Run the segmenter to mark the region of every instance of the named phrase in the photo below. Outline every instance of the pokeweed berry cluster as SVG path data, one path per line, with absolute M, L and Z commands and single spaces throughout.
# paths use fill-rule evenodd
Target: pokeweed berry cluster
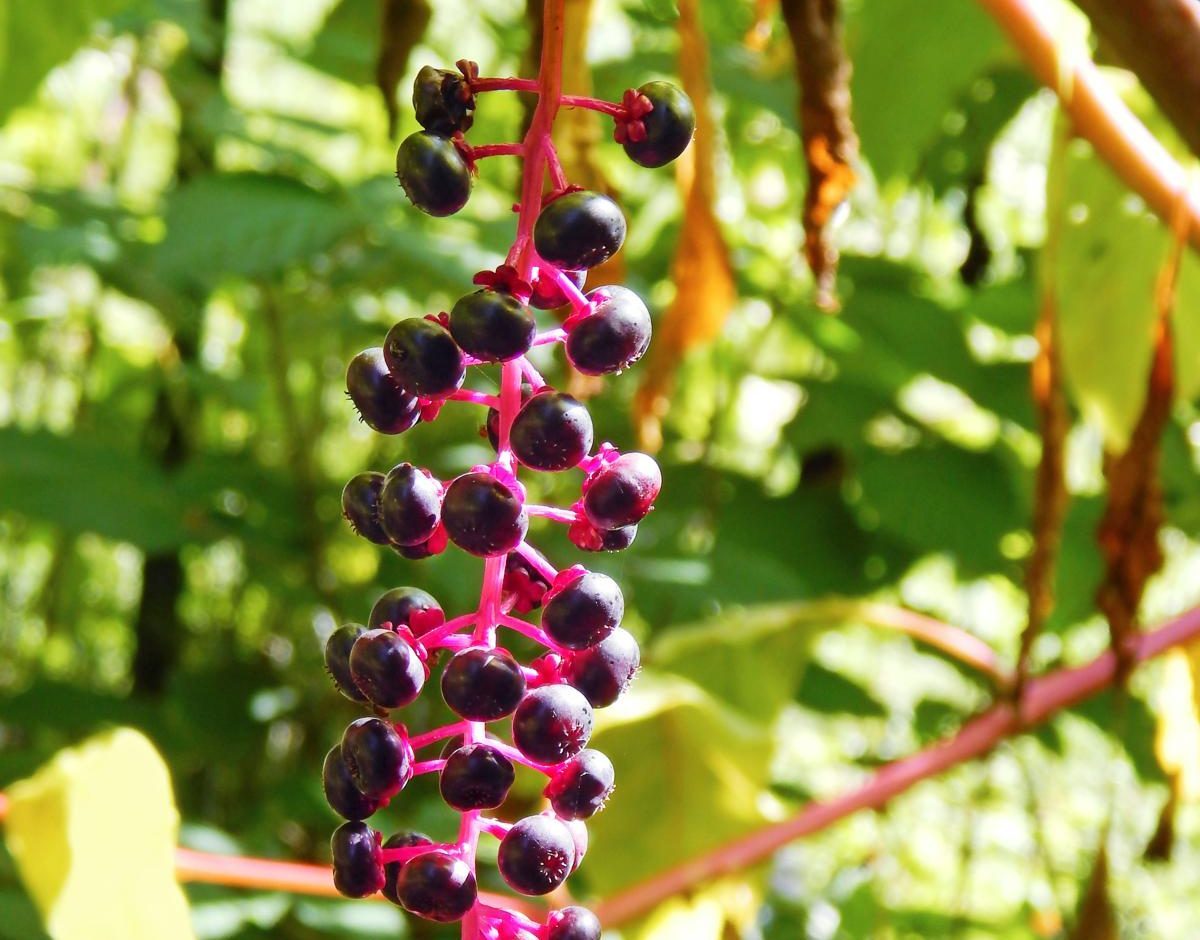
M 409 462 L 353 477 L 343 492 L 343 512 L 357 533 L 412 560 L 437 555 L 450 544 L 486 560 L 478 609 L 448 620 L 435 598 L 415 587 L 396 588 L 377 600 L 366 625 L 348 624 L 333 632 L 325 648 L 326 666 L 342 694 L 374 712 L 351 723 L 324 761 L 323 782 L 329 805 L 347 821 L 332 836 L 335 885 L 353 898 L 378 892 L 416 916 L 439 922 L 463 922 L 464 940 L 598 940 L 601 926 L 593 914 L 575 905 L 550 912 L 545 922 L 480 901 L 475 867 L 479 835 L 498 837 L 498 873 L 515 892 L 533 897 L 553 892 L 581 862 L 587 847 L 586 820 L 602 808 L 614 787 L 614 768 L 606 756 L 589 747 L 594 709 L 615 703 L 639 668 L 639 645 L 621 625 L 625 602 L 616 581 L 578 565 L 559 572 L 526 539 L 531 516 L 568 525 L 570 541 L 587 552 L 628 548 L 659 493 L 662 476 L 651 457 L 594 444 L 593 421 L 582 402 L 549 386 L 526 356 L 533 347 L 562 341 L 573 367 L 592 376 L 620 372 L 645 354 L 652 324 L 642 300 L 623 286 L 604 286 L 582 293 L 586 273 L 621 249 L 626 219 L 612 198 L 567 184 L 549 134 L 559 106 L 589 107 L 614 116 L 616 138 L 637 163 L 658 167 L 682 153 L 695 131 L 691 103 L 674 85 L 652 81 L 614 103 L 560 95 L 561 50 L 553 42 L 561 1 L 549 0 L 547 42 L 538 80 L 481 79 L 474 64 L 463 61 L 456 72 L 426 66 L 416 77 L 413 101 L 422 130 L 405 139 L 397 154 L 398 179 L 412 202 L 430 215 L 449 215 L 467 203 L 477 159 L 515 154 L 525 160 L 517 235 L 505 264 L 474 278 L 479 289 L 460 298 L 448 314 L 402 320 L 390 329 L 381 347 L 362 351 L 348 365 L 347 389 L 363 420 L 378 433 L 397 434 L 434 419 L 448 400 L 483 405 L 495 459 L 445 482 Z M 441 796 L 462 817 L 456 841 L 441 844 L 413 831 L 384 836 L 365 821 L 397 795 L 415 774 L 439 774 Z M 536 90 L 540 98 L 524 142 L 473 148 L 465 142 L 479 91 Z M 441 657 L 440 694 L 458 721 L 415 735 L 387 715 L 421 695 Z M 583 470 L 580 498 L 570 509 L 531 504 L 518 477 L 519 467 L 548 472 Z M 548 810 L 510 824 L 483 814 L 504 804 L 518 764 L 544 775 Z M 546 653 L 525 666 L 498 642 L 501 627 L 545 646 Z M 499 395 L 463 387 L 469 367 L 500 363 Z M 533 310 L 568 307 L 566 322 L 540 331 Z M 441 744 L 440 754 L 418 758 L 417 752 Z M 536 623 L 518 616 L 539 611 Z

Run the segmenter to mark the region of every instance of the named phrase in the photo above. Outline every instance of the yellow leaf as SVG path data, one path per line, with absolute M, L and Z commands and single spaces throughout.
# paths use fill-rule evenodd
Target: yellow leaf
M 686 897 L 675 897 L 663 903 L 638 926 L 631 930 L 623 928 L 624 934 L 632 940 L 722 940 L 732 936 L 743 936 L 754 921 L 761 904 L 761 891 L 752 878 L 741 877 L 718 881 Z
M 1156 751 L 1161 766 L 1172 778 L 1178 796 L 1185 801 L 1194 801 L 1200 797 L 1200 716 L 1197 709 L 1197 701 L 1200 697 L 1200 685 L 1197 681 L 1197 675 L 1200 670 L 1200 648 L 1173 650 L 1164 657 L 1162 678 L 1159 688 Z
M 5 838 L 23 881 L 54 940 L 192 940 L 187 902 L 173 874 L 178 821 L 168 769 L 150 742 L 135 730 L 117 729 L 62 752 L 30 778 L 11 786 Z

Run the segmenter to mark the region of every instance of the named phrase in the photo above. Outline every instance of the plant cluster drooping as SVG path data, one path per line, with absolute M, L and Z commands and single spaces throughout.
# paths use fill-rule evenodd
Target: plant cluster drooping
M 409 463 L 353 477 L 343 492 L 343 512 L 360 535 L 414 560 L 440 553 L 449 543 L 486 560 L 478 609 L 448 620 L 434 597 L 415 587 L 396 588 L 377 600 L 366 626 L 351 624 L 334 631 L 326 646 L 326 663 L 340 692 L 375 712 L 351 723 L 325 760 L 323 779 L 328 803 L 347 820 L 332 836 L 335 885 L 354 898 L 379 892 L 414 915 L 438 922 L 463 922 L 463 940 L 598 940 L 601 925 L 593 913 L 574 905 L 550 912 L 545 923 L 479 901 L 476 876 L 477 843 L 482 832 L 499 839 L 498 872 L 515 892 L 532 896 L 552 893 L 581 862 L 587 847 L 585 820 L 601 809 L 614 787 L 614 768 L 606 756 L 588 746 L 595 708 L 613 704 L 639 667 L 638 643 L 621 626 L 625 600 L 613 579 L 577 565 L 559 572 L 525 540 L 531 516 L 567 524 L 572 543 L 587 551 L 615 551 L 629 546 L 660 490 L 660 471 L 650 456 L 594 445 L 592 419 L 583 403 L 548 386 L 526 355 L 533 346 L 563 342 L 571 365 L 589 375 L 617 373 L 640 359 L 650 342 L 651 320 L 642 300 L 623 286 L 602 286 L 582 294 L 586 272 L 619 251 L 627 231 L 623 213 L 609 197 L 568 185 L 549 134 L 559 106 L 588 107 L 613 116 L 617 140 L 641 166 L 660 166 L 680 155 L 695 131 L 688 97 L 667 82 L 650 82 L 615 103 L 561 95 L 561 0 L 549 0 L 538 80 L 480 78 L 473 62 L 460 61 L 457 72 L 425 66 L 416 77 L 413 101 L 422 130 L 405 139 L 397 153 L 397 177 L 414 206 L 432 215 L 450 215 L 467 203 L 477 159 L 512 154 L 524 160 L 517 235 L 504 265 L 475 277 L 479 289 L 459 299 L 448 314 L 402 320 L 389 331 L 383 345 L 358 354 L 347 369 L 348 390 L 364 421 L 380 433 L 396 434 L 433 419 L 448 400 L 483 405 L 495 460 L 445 482 Z M 364 822 L 419 773 L 438 773 L 442 798 L 462 815 L 457 840 L 443 845 L 413 831 L 384 836 Z M 524 142 L 474 147 L 465 142 L 479 92 L 533 90 L 540 98 Z M 582 469 L 581 499 L 569 509 L 529 504 L 517 475 L 520 467 L 549 472 Z M 548 810 L 511 824 L 482 815 L 506 801 L 517 764 L 545 775 Z M 440 695 L 459 720 L 416 735 L 387 716 L 418 698 L 441 657 Z M 499 643 L 500 627 L 533 639 L 548 651 L 526 666 Z M 500 395 L 463 388 L 469 366 L 500 364 Z M 540 331 L 533 309 L 570 308 L 563 325 Z M 417 752 L 441 744 L 440 755 L 418 757 Z M 516 616 L 539 610 L 537 624 Z

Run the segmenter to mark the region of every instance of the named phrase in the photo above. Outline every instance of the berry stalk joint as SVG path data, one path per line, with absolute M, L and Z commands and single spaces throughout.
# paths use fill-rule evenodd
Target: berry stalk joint
M 641 358 L 649 345 L 652 319 L 634 292 L 614 284 L 583 291 L 587 272 L 622 248 L 626 219 L 613 199 L 568 183 L 550 134 L 559 107 L 587 107 L 612 117 L 616 142 L 641 166 L 662 167 L 686 149 L 696 127 L 691 102 L 676 86 L 654 80 L 612 102 L 561 95 L 562 0 L 546 0 L 543 52 L 537 79 L 481 78 L 474 63 L 462 60 L 455 71 L 425 66 L 414 81 L 413 105 L 422 130 L 405 139 L 397 152 L 397 177 L 413 206 L 433 216 L 450 215 L 467 204 L 479 159 L 513 155 L 524 162 L 515 239 L 503 265 L 475 276 L 475 286 L 445 314 L 401 320 L 381 343 L 354 356 L 347 371 L 348 392 L 362 419 L 379 434 L 400 434 L 435 418 L 448 401 L 478 407 L 496 458 L 445 481 L 410 463 L 353 477 L 343 491 L 343 512 L 358 535 L 416 561 L 453 546 L 485 560 L 478 608 L 449 619 L 435 598 L 417 587 L 399 587 L 378 598 L 365 625 L 346 624 L 329 636 L 325 663 L 339 691 L 371 713 L 352 722 L 324 760 L 323 781 L 328 804 L 346 820 L 331 837 L 335 885 L 345 896 L 364 897 L 378 892 L 413 915 L 441 923 L 461 922 L 463 940 L 599 940 L 600 923 L 592 913 L 576 905 L 549 911 L 543 921 L 480 901 L 475 860 L 480 837 L 496 838 L 499 875 L 519 895 L 542 896 L 555 891 L 582 862 L 588 843 L 586 820 L 602 809 L 614 786 L 614 767 L 605 755 L 589 747 L 594 709 L 609 706 L 625 691 L 639 666 L 639 645 L 621 625 L 625 601 L 615 580 L 577 565 L 559 571 L 526 539 L 531 516 L 567 526 L 571 543 L 586 552 L 628 548 L 660 491 L 660 469 L 649 456 L 595 444 L 592 419 L 583 403 L 549 386 L 526 356 L 536 346 L 562 343 L 568 363 L 585 375 L 617 374 Z M 383 835 L 367 822 L 419 774 L 437 774 L 443 800 L 461 815 L 456 839 L 442 844 L 414 831 Z M 470 145 L 466 140 L 480 93 L 529 90 L 539 95 L 528 133 L 520 144 Z M 581 498 L 569 508 L 531 504 L 519 479 L 521 469 L 552 473 L 582 470 Z M 546 811 L 510 823 L 485 815 L 505 803 L 518 764 L 545 777 Z M 389 714 L 416 701 L 435 674 L 453 722 L 430 730 L 410 729 Z M 499 368 L 498 395 L 464 387 L 470 368 Z M 504 645 L 505 633 L 532 640 L 546 651 L 528 663 L 520 663 Z M 551 324 L 540 324 L 535 311 L 561 311 Z

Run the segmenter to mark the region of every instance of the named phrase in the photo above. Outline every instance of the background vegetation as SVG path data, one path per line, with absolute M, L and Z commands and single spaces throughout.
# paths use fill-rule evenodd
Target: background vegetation
M 1174 403 L 1146 391 L 1161 313 L 1154 289 L 1172 254 L 1172 236 L 1065 127 L 985 11 L 963 0 L 856 0 L 843 5 L 861 163 L 830 236 L 842 252 L 836 316 L 818 308 L 802 251 L 805 179 L 792 42 L 772 3 L 571 0 L 592 26 L 566 87 L 611 98 L 651 77 L 680 74 L 709 117 L 679 179 L 634 167 L 589 119 L 567 122 L 573 172 L 618 192 L 632 227 L 617 270 L 655 310 L 658 351 L 620 383 L 563 382 L 591 397 L 598 433 L 622 446 L 661 446 L 665 492 L 630 552 L 597 561 L 626 588 L 629 627 L 645 643 L 645 677 L 597 736 L 618 767 L 618 794 L 595 824 L 588 862 L 571 884 L 578 898 L 601 898 L 860 782 L 878 766 L 949 734 L 996 695 L 987 677 L 877 625 L 857 599 L 918 610 L 972 632 L 1014 665 L 1026 639 L 1034 672 L 1085 661 L 1105 649 L 1121 618 L 1095 600 L 1123 564 L 1150 575 L 1156 545 L 1166 562 L 1124 614 L 1151 624 L 1200 600 L 1199 279 L 1194 258 L 1183 259 L 1174 307 Z M 517 0 L 383 4 L 357 0 L 66 0 L 0 4 L 0 786 L 26 776 L 61 748 L 112 724 L 142 728 L 169 763 L 188 847 L 322 861 L 334 820 L 320 796 L 319 762 L 354 711 L 331 690 L 320 661 L 322 638 L 340 622 L 363 619 L 382 590 L 409 582 L 432 590 L 449 612 L 474 605 L 480 565 L 458 552 L 412 564 L 354 538 L 338 513 L 340 487 L 353 473 L 409 459 L 447 475 L 484 457 L 477 416 L 462 408 L 397 440 L 368 433 L 344 397 L 344 364 L 400 318 L 445 309 L 509 243 L 515 167 L 487 160 L 468 210 L 434 223 L 410 209 L 390 174 L 395 142 L 415 127 L 403 98 L 418 67 L 472 57 L 492 76 L 524 70 L 532 21 Z M 859 814 L 620 929 L 625 938 L 1186 937 L 1200 920 L 1197 723 L 1188 653 L 1139 670 L 1125 691 L 1104 694 L 874 812 Z M 442 936 L 385 906 L 191 885 L 192 923 L 202 939 Z M 1156 452 L 1146 401 L 1162 405 L 1161 464 L 1135 474 L 1152 491 L 1139 555 L 1097 540 L 1116 454 Z M 9 858 L 0 851 L 0 938 L 44 937 Z M 1067 491 L 1060 525 L 1033 523 L 1043 439 L 1062 450 Z M 454 822 L 425 779 L 399 799 L 390 819 L 440 835 Z M 514 140 L 525 114 L 518 96 L 488 95 L 478 111 L 475 140 Z M 1054 310 L 1055 383 L 1030 396 L 1038 314 Z M 1186 154 L 1128 73 L 1109 77 L 1170 149 Z M 1087 20 L 1052 3 L 1064 48 L 1084 48 Z M 1061 561 L 1028 581 L 1031 557 L 1058 534 Z M 574 557 L 566 538 L 545 533 L 553 559 Z M 535 805 L 528 786 L 509 810 Z

